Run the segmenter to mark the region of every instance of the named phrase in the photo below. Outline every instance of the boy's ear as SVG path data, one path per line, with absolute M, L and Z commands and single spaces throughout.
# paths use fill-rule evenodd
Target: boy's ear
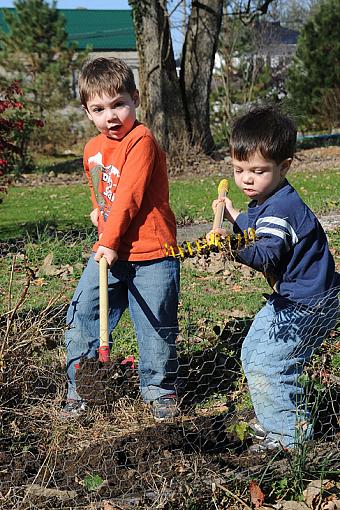
M 280 171 L 281 176 L 284 177 L 287 173 L 290 167 L 292 162 L 292 158 L 288 158 L 283 161 L 282 160 Z
M 82 105 L 82 108 L 83 110 L 86 114 L 90 121 L 92 121 L 92 118 L 86 106 Z
M 140 104 L 140 98 L 138 89 L 136 89 L 133 94 L 132 98 L 134 102 L 135 107 L 138 107 Z

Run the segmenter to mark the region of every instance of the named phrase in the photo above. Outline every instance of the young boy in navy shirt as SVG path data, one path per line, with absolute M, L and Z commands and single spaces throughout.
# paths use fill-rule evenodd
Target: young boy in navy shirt
M 242 233 L 250 228 L 256 231 L 256 241 L 238 254 L 238 261 L 264 273 L 273 290 L 266 304 L 257 314 L 243 343 L 241 358 L 256 416 L 250 424 L 260 442 L 249 447 L 251 451 L 260 452 L 281 447 L 291 447 L 312 436 L 313 428 L 299 379 L 305 364 L 335 324 L 338 310 L 339 275 L 335 271 L 335 264 L 329 249 L 325 233 L 318 220 L 285 177 L 292 163 L 296 144 L 296 128 L 292 120 L 271 105 L 252 107 L 247 113 L 236 120 L 233 126 L 231 137 L 231 154 L 236 184 L 250 200 L 247 212 L 243 213 L 235 209 L 230 199 L 225 197 L 225 218 L 231 222 L 235 233 Z M 214 209 L 218 201 L 213 202 Z

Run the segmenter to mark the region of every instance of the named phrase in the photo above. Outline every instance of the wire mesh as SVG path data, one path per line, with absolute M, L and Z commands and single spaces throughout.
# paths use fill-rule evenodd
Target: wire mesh
M 339 487 L 336 477 L 339 467 L 339 409 L 340 353 L 339 322 L 328 311 L 335 306 L 335 291 L 320 313 L 315 303 L 323 302 L 314 295 L 311 307 L 300 304 L 292 305 L 289 316 L 276 316 L 275 328 L 283 333 L 282 344 L 297 335 L 292 316 L 303 317 L 304 323 L 298 329 L 304 341 L 284 352 L 280 366 L 270 363 L 276 355 L 272 348 L 279 335 L 271 336 L 266 314 L 262 322 L 249 318 L 229 318 L 223 326 L 217 326 L 207 321 L 199 326 L 188 317 L 180 326 L 177 344 L 176 381 L 179 413 L 174 419 L 156 423 L 152 415 L 152 405 L 143 401 L 140 391 L 140 372 L 138 347 L 135 339 L 126 342 L 125 350 L 113 351 L 110 362 L 102 365 L 97 359 L 82 359 L 76 376 L 78 392 L 87 403 L 86 411 L 75 419 L 66 419 L 61 412 L 66 396 L 66 359 L 64 341 L 67 301 L 60 302 L 59 294 L 25 307 L 29 286 L 37 286 L 42 293 L 44 278 L 62 278 L 62 273 L 52 275 L 58 259 L 46 261 L 49 248 L 41 256 L 45 262 L 43 271 L 34 266 L 33 250 L 41 250 L 45 240 L 32 240 L 33 251 L 27 260 L 27 241 L 1 243 L 2 254 L 8 270 L 7 285 L 1 284 L 3 307 L 0 321 L 2 342 L 0 353 L 1 372 L 0 505 L 2 509 L 128 509 L 132 508 L 197 509 L 224 509 L 251 508 L 255 501 L 249 483 L 261 488 L 268 504 L 276 502 L 275 498 L 290 499 L 302 492 L 306 480 L 327 479 L 328 484 L 323 493 L 324 501 L 334 501 Z M 253 404 L 254 390 L 248 387 L 249 380 L 263 398 L 268 388 L 276 388 L 275 400 L 279 400 L 281 383 L 278 374 L 290 385 L 290 414 L 313 425 L 313 435 L 294 449 L 280 448 L 263 453 L 252 453 L 248 449 L 258 442 L 249 426 L 255 415 Z M 73 267 L 79 254 L 74 253 L 80 241 L 71 237 L 62 241 L 70 246 L 68 263 Z M 65 289 L 75 287 L 80 268 L 65 279 Z M 256 368 L 277 382 L 255 383 Z M 245 354 L 246 337 L 252 339 L 248 363 Z M 216 336 L 213 345 L 206 346 L 205 338 L 208 333 Z M 284 419 L 276 417 L 276 425 L 283 430 Z M 274 411 L 270 405 L 265 414 L 271 417 Z M 292 363 L 284 367 L 287 358 Z

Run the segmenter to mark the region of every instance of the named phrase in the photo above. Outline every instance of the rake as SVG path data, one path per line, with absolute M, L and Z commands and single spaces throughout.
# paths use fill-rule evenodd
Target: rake
M 215 253 L 220 251 L 230 258 L 233 258 L 236 253 L 255 241 L 256 237 L 254 229 L 249 229 L 235 235 L 231 234 L 222 237 L 218 234 L 211 234 L 209 239 L 203 236 L 191 242 L 185 241 L 179 245 L 175 246 L 164 244 L 165 248 L 166 256 L 171 256 L 182 261 L 187 258 L 191 258 L 197 255 L 206 255 L 211 252 Z M 219 229 L 222 227 L 224 214 L 224 202 L 218 202 L 214 216 L 213 229 Z M 218 186 L 218 198 L 222 198 L 226 197 L 229 190 L 229 184 L 227 179 L 222 179 Z

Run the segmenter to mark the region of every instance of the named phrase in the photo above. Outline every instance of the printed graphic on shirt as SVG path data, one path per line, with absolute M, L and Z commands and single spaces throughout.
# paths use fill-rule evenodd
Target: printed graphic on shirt
M 105 199 L 103 195 L 99 192 L 99 185 L 101 176 L 102 166 L 98 165 L 91 168 L 90 169 L 90 174 L 91 180 L 97 203 L 100 209 L 103 210 L 105 205 Z
M 108 206 L 114 201 L 116 189 L 120 178 L 120 171 L 113 164 L 105 166 L 103 163 L 103 157 L 101 152 L 98 153 L 88 158 L 89 169 L 93 184 L 96 182 L 96 188 L 94 190 L 99 207 L 105 206 L 105 204 Z

